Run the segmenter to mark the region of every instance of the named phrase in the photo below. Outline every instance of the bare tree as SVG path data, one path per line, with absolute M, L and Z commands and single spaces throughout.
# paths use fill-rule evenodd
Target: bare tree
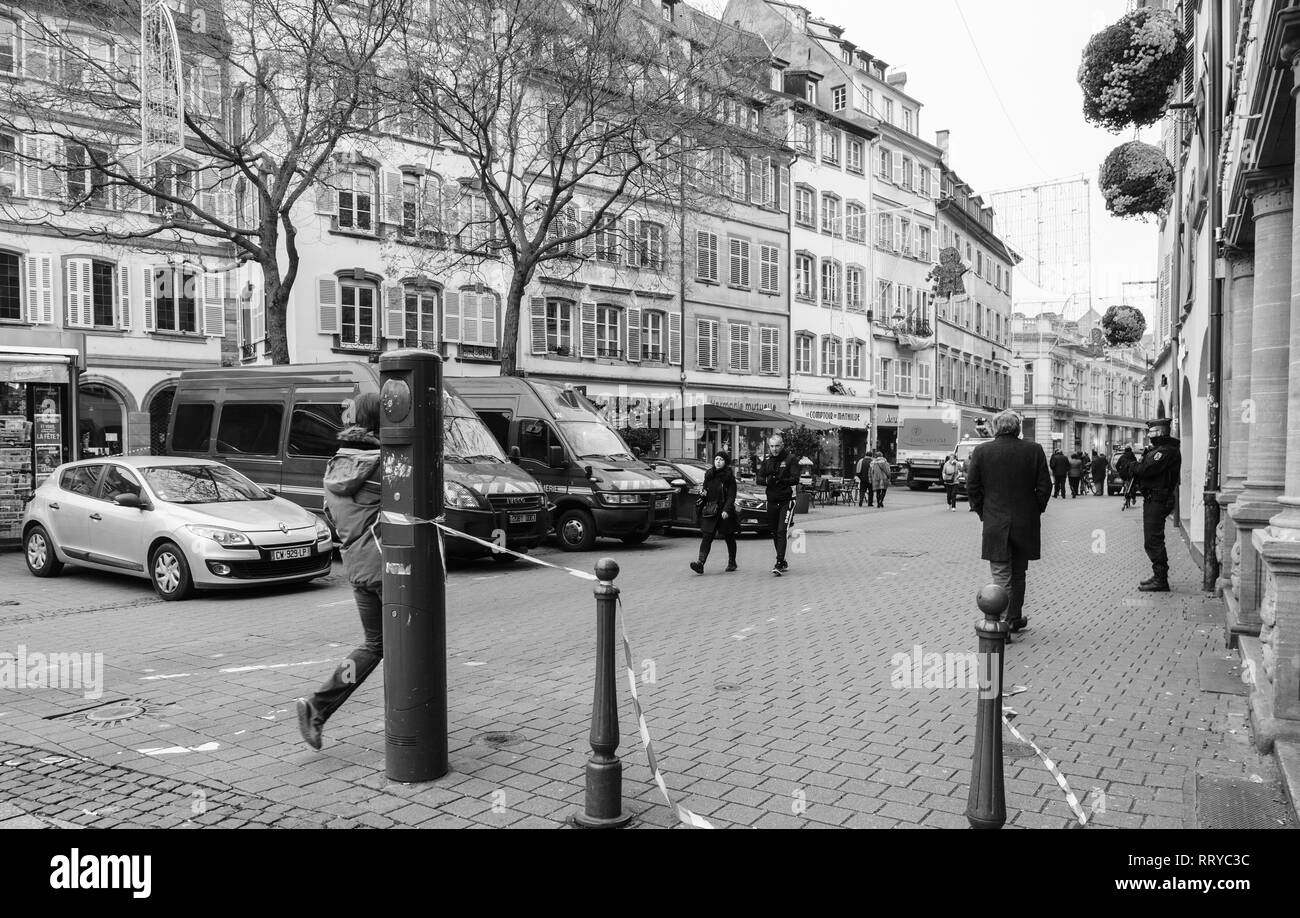
M 631 255 L 628 264 L 661 263 L 669 240 L 637 237 L 626 230 L 626 215 L 681 217 L 694 201 L 718 191 L 737 161 L 756 162 L 754 184 L 774 202 L 783 160 L 768 158 L 784 150 L 784 109 L 768 91 L 771 53 L 763 41 L 679 4 L 670 22 L 661 15 L 661 5 L 632 0 L 439 0 L 432 22 L 411 22 L 401 37 L 402 72 L 389 82 L 403 105 L 432 123 L 440 141 L 461 158 L 468 173 L 440 203 L 443 213 L 425 247 L 404 249 L 399 257 L 432 273 L 500 259 L 509 275 L 502 326 L 501 367 L 503 375 L 516 374 L 520 309 L 525 290 L 540 266 L 572 271 L 613 237 Z
M 228 247 L 234 259 L 259 266 L 265 291 L 267 349 L 275 363 L 289 362 L 285 316 L 300 264 L 294 206 L 316 185 L 343 138 L 367 138 L 375 129 L 385 76 L 379 60 L 410 17 L 412 0 L 172 0 L 182 57 L 173 63 L 185 92 L 183 151 L 146 169 L 142 165 L 140 100 L 141 0 L 26 0 L 17 19 L 17 79 L 0 79 L 0 128 L 23 138 L 13 155 L 25 177 L 20 194 L 0 203 L 4 217 L 19 223 L 49 225 L 63 234 L 113 244 L 170 249 L 200 240 Z

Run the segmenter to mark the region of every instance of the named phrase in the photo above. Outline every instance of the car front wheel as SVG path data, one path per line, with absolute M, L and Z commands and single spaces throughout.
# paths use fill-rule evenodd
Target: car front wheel
M 150 561 L 151 580 L 155 591 L 160 598 L 169 601 L 182 600 L 189 596 L 193 588 L 193 583 L 188 564 L 183 553 L 174 543 L 164 542 L 154 551 Z
M 561 514 L 556 523 L 556 531 L 560 547 L 566 551 L 588 551 L 594 546 L 596 539 L 595 523 L 590 513 L 581 509 L 571 509 Z
M 25 559 L 30 572 L 36 577 L 49 577 L 57 575 L 64 565 L 57 558 L 54 547 L 45 529 L 39 525 L 33 527 L 28 533 L 25 540 Z

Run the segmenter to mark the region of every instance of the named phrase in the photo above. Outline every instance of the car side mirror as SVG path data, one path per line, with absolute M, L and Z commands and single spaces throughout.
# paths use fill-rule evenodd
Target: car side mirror
M 278 489 L 274 487 L 268 486 L 262 486 L 262 490 L 273 496 L 278 496 Z
M 686 480 L 679 478 L 674 478 L 670 483 L 672 487 L 676 488 L 680 488 L 688 486 L 688 482 Z
M 515 464 L 519 464 L 521 459 L 521 452 L 518 446 L 511 446 L 508 455 L 510 462 Z
M 142 499 L 140 495 L 131 493 L 123 493 L 115 496 L 114 501 L 117 505 L 124 507 L 145 510 L 151 509 L 152 505 L 145 500 Z
M 550 446 L 548 449 L 548 464 L 550 468 L 557 469 L 561 469 L 566 468 L 568 464 L 564 454 L 564 450 L 562 446 Z

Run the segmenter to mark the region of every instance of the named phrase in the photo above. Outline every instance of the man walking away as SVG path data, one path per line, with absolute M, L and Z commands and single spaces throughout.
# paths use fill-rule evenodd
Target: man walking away
M 994 441 L 977 446 L 968 462 L 967 486 L 971 510 L 977 513 L 983 525 L 981 557 L 989 561 L 994 582 L 1008 590 L 1010 597 L 1006 618 L 1013 632 L 1023 631 L 1028 624 L 1024 612 L 1025 584 L 1028 562 L 1041 558 L 1040 518 L 1050 500 L 1051 484 L 1047 460 L 1038 444 L 1020 440 L 1021 420 L 1019 413 L 1007 410 L 995 415 L 992 422 Z
M 870 483 L 875 495 L 877 508 L 883 508 L 883 501 L 890 482 L 892 471 L 888 461 L 880 450 L 876 450 L 870 468 Z
M 766 488 L 769 526 L 772 532 L 776 557 L 772 572 L 779 576 L 788 569 L 786 558 L 787 536 L 794 495 L 794 487 L 800 478 L 797 459 L 785 446 L 783 439 L 778 433 L 769 438 L 769 453 L 760 463 L 756 483 Z
M 941 469 L 941 478 L 946 490 L 947 501 L 950 512 L 956 512 L 956 482 L 958 471 L 958 464 L 954 454 L 946 456 Z
M 1106 488 L 1106 480 L 1108 469 L 1107 456 L 1103 453 L 1098 453 L 1093 459 L 1091 463 L 1091 471 L 1095 494 L 1098 496 L 1104 496 Z
M 1131 446 L 1126 446 L 1116 463 L 1116 470 L 1119 474 L 1123 483 L 1124 502 L 1121 509 L 1126 511 L 1133 503 L 1133 492 L 1132 483 L 1133 473 L 1137 460 Z
M 1052 497 L 1064 499 L 1066 484 L 1070 467 L 1070 462 L 1059 447 L 1055 447 L 1048 466 L 1053 479 L 1053 490 Z
M 1084 459 L 1083 454 L 1077 450 L 1069 458 L 1069 465 L 1068 476 L 1072 498 L 1078 497 L 1084 466 Z
M 863 507 L 863 499 L 871 496 L 869 480 L 869 469 L 871 462 L 871 454 L 865 451 L 863 456 L 857 462 L 855 468 L 855 474 L 858 484 L 858 506 Z
M 1139 590 L 1146 592 L 1169 592 L 1168 559 L 1165 541 L 1164 520 L 1174 509 L 1181 467 L 1181 457 L 1178 440 L 1170 436 L 1171 421 L 1167 418 L 1147 421 L 1150 443 L 1134 472 L 1134 484 L 1143 497 L 1143 523 L 1144 547 L 1153 567 L 1153 576 L 1139 585 Z

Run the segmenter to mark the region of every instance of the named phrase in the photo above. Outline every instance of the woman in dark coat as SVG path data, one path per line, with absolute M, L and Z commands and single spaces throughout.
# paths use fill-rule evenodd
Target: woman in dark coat
M 713 457 L 713 467 L 706 472 L 701 500 L 701 528 L 702 536 L 698 560 L 690 563 L 691 569 L 701 575 L 715 537 L 723 538 L 728 550 L 728 563 L 725 571 L 736 571 L 737 536 L 739 528 L 735 505 L 737 490 L 736 481 L 728 452 L 720 451 Z

